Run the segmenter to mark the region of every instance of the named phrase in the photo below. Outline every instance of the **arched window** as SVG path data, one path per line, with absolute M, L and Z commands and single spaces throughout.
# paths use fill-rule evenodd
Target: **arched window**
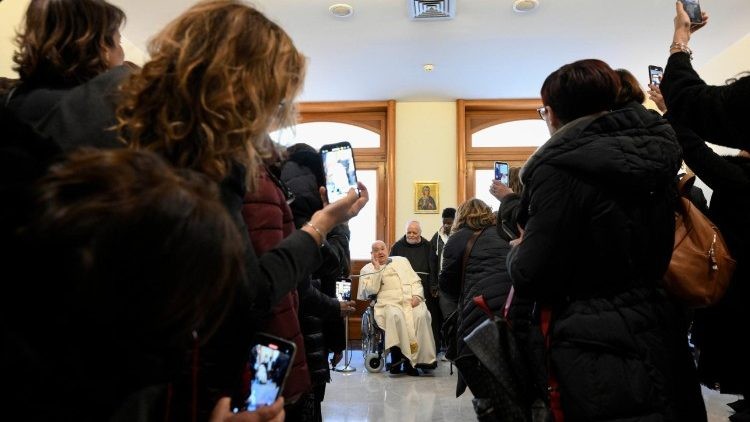
M 484 101 L 459 100 L 458 173 L 458 196 L 457 200 L 459 204 L 470 198 L 475 197 L 483 200 L 496 211 L 500 203 L 488 191 L 494 175 L 494 161 L 505 161 L 511 166 L 521 166 L 535 150 L 550 137 L 546 124 L 539 116 L 536 110 L 541 104 L 541 100 L 506 100 Z
M 300 121 L 295 127 L 273 133 L 272 138 L 279 144 L 287 146 L 300 142 L 308 144 L 317 149 L 326 144 L 348 141 L 353 147 L 358 180 L 367 186 L 370 198 L 369 202 L 359 215 L 348 222 L 351 233 L 350 247 L 353 273 L 358 273 L 360 267 L 370 260 L 371 244 L 376 240 L 383 240 L 388 244 L 393 242 L 393 229 L 388 224 L 396 218 L 388 215 L 393 213 L 393 196 L 387 194 L 395 190 L 389 185 L 394 182 L 392 178 L 394 162 L 388 155 L 389 145 L 393 145 L 395 101 L 383 102 L 309 103 L 300 104 Z

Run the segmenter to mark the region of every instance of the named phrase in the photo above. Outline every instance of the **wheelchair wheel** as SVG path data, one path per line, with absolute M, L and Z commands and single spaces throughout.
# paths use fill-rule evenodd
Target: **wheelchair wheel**
M 365 356 L 365 363 L 368 371 L 372 373 L 376 373 L 381 371 L 384 365 L 384 360 L 379 354 L 375 353 L 370 353 Z

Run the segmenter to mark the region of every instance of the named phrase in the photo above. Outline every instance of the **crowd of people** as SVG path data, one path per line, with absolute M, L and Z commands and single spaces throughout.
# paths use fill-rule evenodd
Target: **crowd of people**
M 100 420 L 321 421 L 331 353 L 334 366 L 344 349 L 344 317 L 354 311 L 355 302 L 335 299 L 336 282 L 351 275 L 348 222 L 368 203 L 368 189 L 361 183 L 341 200 L 327 204 L 325 173 L 317 150 L 303 143 L 284 148 L 270 140 L 269 132 L 296 124 L 295 100 L 304 83 L 306 60 L 283 29 L 240 0 L 201 0 L 174 19 L 149 42 L 149 60 L 141 68 L 125 61 L 120 39 L 125 12 L 104 0 L 31 0 L 13 58 L 19 79 L 1 81 L 0 191 L 7 203 L 0 212 L 0 236 L 6 275 L 1 303 L 2 377 L 13 420 Z M 746 257 L 750 235 L 744 220 L 750 205 L 750 144 L 742 126 L 744 100 L 750 97 L 750 75 L 721 86 L 707 85 L 691 66 L 690 36 L 709 21 L 692 22 L 679 1 L 664 78 L 647 93 L 664 115 L 644 107 L 645 96 L 633 74 L 593 58 L 562 65 L 542 82 L 540 114 L 552 136 L 520 167 L 511 167 L 508 185 L 494 179 L 489 192 L 501 203 L 498 212 L 476 197 L 442 212 L 441 228 L 427 241 L 419 221 L 409 221 L 404 236 L 390 246 L 381 240 L 372 243 L 371 260 L 360 272 L 358 299 L 375 295 L 374 316 L 390 356 L 389 373 L 415 376 L 436 368 L 449 344 L 455 346 L 449 358 L 458 371 L 457 396 L 470 389 L 479 421 L 537 421 L 538 403 L 556 422 L 622 420 L 707 421 L 700 384 L 744 397 L 733 404 L 732 422 L 750 421 L 750 363 L 744 356 L 737 327 L 749 320 Z M 683 160 L 714 192 L 706 212 L 725 237 L 737 266 L 726 296 L 715 306 L 692 311 L 664 292 L 660 282 L 669 263 L 674 242 L 676 181 Z M 503 385 L 463 340 L 486 320 L 478 296 L 491 314 L 510 320 L 523 354 L 518 364 L 529 368 L 529 386 L 522 400 L 509 401 Z M 274 404 L 250 411 L 233 411 L 253 395 L 251 377 L 265 371 L 248 361 L 255 334 L 264 332 L 293 343 L 296 352 L 280 398 Z M 417 209 L 438 211 L 428 186 L 423 187 Z M 740 149 L 737 156 L 719 156 L 705 142 Z M 440 328 L 455 315 L 455 339 Z

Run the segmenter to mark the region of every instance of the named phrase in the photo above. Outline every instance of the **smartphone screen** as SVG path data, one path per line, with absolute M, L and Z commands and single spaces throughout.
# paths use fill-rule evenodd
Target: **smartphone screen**
M 273 404 L 277 399 L 283 390 L 284 384 L 292 365 L 296 347 L 294 343 L 260 332 L 250 350 L 249 365 L 252 376 L 249 382 L 249 394 L 241 405 L 233 409 L 235 413 L 243 410 L 254 411 L 261 407 Z
M 348 281 L 341 280 L 336 282 L 336 296 L 339 301 L 351 301 L 351 283 L 352 282 Z
M 347 142 L 340 142 L 340 143 L 325 145 L 320 149 L 320 153 L 326 177 L 326 189 L 329 203 L 333 203 L 346 196 L 349 190 L 353 187 L 357 192 L 357 181 L 355 164 L 351 145 Z
M 683 6 L 688 15 L 690 19 L 691 23 L 702 23 L 702 15 L 700 7 L 698 0 L 680 0 L 683 4 Z
M 663 68 L 658 66 L 651 65 L 650 64 L 648 68 L 649 72 L 649 83 L 655 85 L 659 85 L 662 79 L 663 75 Z
M 495 176 L 495 180 L 500 180 L 503 184 L 507 186 L 509 182 L 509 167 L 508 163 L 504 162 L 496 161 L 494 166 Z

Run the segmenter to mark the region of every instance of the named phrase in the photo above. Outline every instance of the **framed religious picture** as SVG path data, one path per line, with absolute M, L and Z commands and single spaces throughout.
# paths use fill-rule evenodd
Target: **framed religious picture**
M 439 183 L 434 181 L 420 181 L 418 182 L 414 182 L 414 213 L 439 213 Z

